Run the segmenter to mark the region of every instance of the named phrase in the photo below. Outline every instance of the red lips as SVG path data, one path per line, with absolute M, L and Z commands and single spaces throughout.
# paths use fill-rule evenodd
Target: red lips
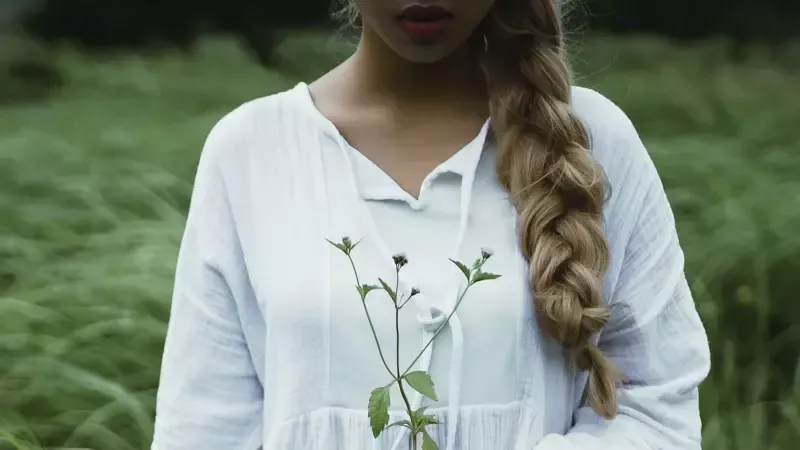
M 454 15 L 444 8 L 437 5 L 412 5 L 407 8 L 400 14 L 399 19 L 401 28 L 413 39 L 417 41 L 425 41 L 430 40 L 440 35 L 445 29 L 450 20 L 454 18 Z

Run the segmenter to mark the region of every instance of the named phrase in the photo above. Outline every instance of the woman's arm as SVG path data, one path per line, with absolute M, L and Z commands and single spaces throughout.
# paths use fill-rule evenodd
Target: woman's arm
M 631 124 L 625 149 L 634 160 L 627 178 L 636 178 L 633 189 L 643 192 L 637 205 L 630 208 L 635 225 L 626 247 L 620 276 L 611 299 L 612 321 L 601 333 L 599 346 L 624 372 L 629 380 L 618 388 L 619 413 L 615 419 L 608 421 L 601 418 L 586 406 L 577 411 L 575 427 L 565 435 L 548 435 L 536 446 L 535 450 L 701 450 L 701 428 L 697 388 L 710 371 L 710 355 L 707 337 L 695 307 L 684 273 L 684 255 L 679 245 L 674 217 L 656 170 Z
M 243 332 L 236 299 L 246 294 L 247 277 L 220 167 L 234 132 L 227 117 L 217 125 L 209 136 L 200 159 L 187 221 L 178 258 L 171 312 L 164 351 L 158 395 L 153 450 L 255 450 L 261 446 L 262 386 L 256 374 Z

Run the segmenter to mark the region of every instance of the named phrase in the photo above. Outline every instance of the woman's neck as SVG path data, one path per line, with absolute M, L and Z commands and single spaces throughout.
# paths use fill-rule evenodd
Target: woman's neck
M 485 79 L 475 52 L 465 46 L 443 60 L 432 63 L 415 63 L 404 59 L 387 46 L 382 39 L 369 28 L 365 28 L 357 49 L 348 62 L 354 80 L 363 96 L 389 98 L 398 103 L 423 103 L 453 100 L 461 102 L 475 100 L 480 103 L 486 99 L 486 88 Z

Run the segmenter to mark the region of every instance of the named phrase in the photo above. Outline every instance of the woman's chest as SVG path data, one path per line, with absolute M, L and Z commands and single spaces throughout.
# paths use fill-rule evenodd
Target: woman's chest
M 327 402 L 334 406 L 362 407 L 372 389 L 391 380 L 386 368 L 404 371 L 424 348 L 425 315 L 434 310 L 448 316 L 467 285 L 465 277 L 450 259 L 461 261 L 470 267 L 483 248 L 492 248 L 493 254 L 483 270 L 501 275 L 500 279 L 481 282 L 470 286 L 456 312 L 461 327 L 463 360 L 459 368 L 463 376 L 462 404 L 505 403 L 518 397 L 527 368 L 519 367 L 519 353 L 526 352 L 524 334 L 530 334 L 530 296 L 526 277 L 527 267 L 518 250 L 513 210 L 497 191 L 481 188 L 474 193 L 473 204 L 461 242 L 457 236 L 461 218 L 458 208 L 436 208 L 410 213 L 382 205 L 368 210 L 379 236 L 365 224 L 364 213 L 344 196 L 329 199 L 315 223 L 296 227 L 302 236 L 267 237 L 276 243 L 259 243 L 262 248 L 283 248 L 291 257 L 281 259 L 279 254 L 262 254 L 256 292 L 267 322 L 268 338 L 267 351 L 274 355 L 266 361 L 299 366 L 284 373 L 315 375 L 313 379 L 322 383 Z M 452 329 L 446 326 L 435 341 L 429 367 L 444 405 L 449 395 L 450 354 L 454 346 Z M 366 284 L 381 287 L 383 280 L 403 303 L 414 287 L 421 292 L 399 308 L 381 288 L 370 292 L 363 303 L 356 286 Z M 359 245 L 347 256 L 325 240 L 338 241 L 345 235 Z M 410 262 L 398 274 L 390 255 L 405 252 Z M 301 242 L 289 249 L 288 242 Z

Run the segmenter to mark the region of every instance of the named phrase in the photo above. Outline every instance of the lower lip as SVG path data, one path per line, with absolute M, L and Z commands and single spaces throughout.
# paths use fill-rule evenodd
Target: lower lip
M 441 34 L 445 27 L 448 19 L 439 19 L 441 20 L 428 21 L 401 20 L 400 25 L 403 30 L 413 39 L 427 39 L 434 38 Z

